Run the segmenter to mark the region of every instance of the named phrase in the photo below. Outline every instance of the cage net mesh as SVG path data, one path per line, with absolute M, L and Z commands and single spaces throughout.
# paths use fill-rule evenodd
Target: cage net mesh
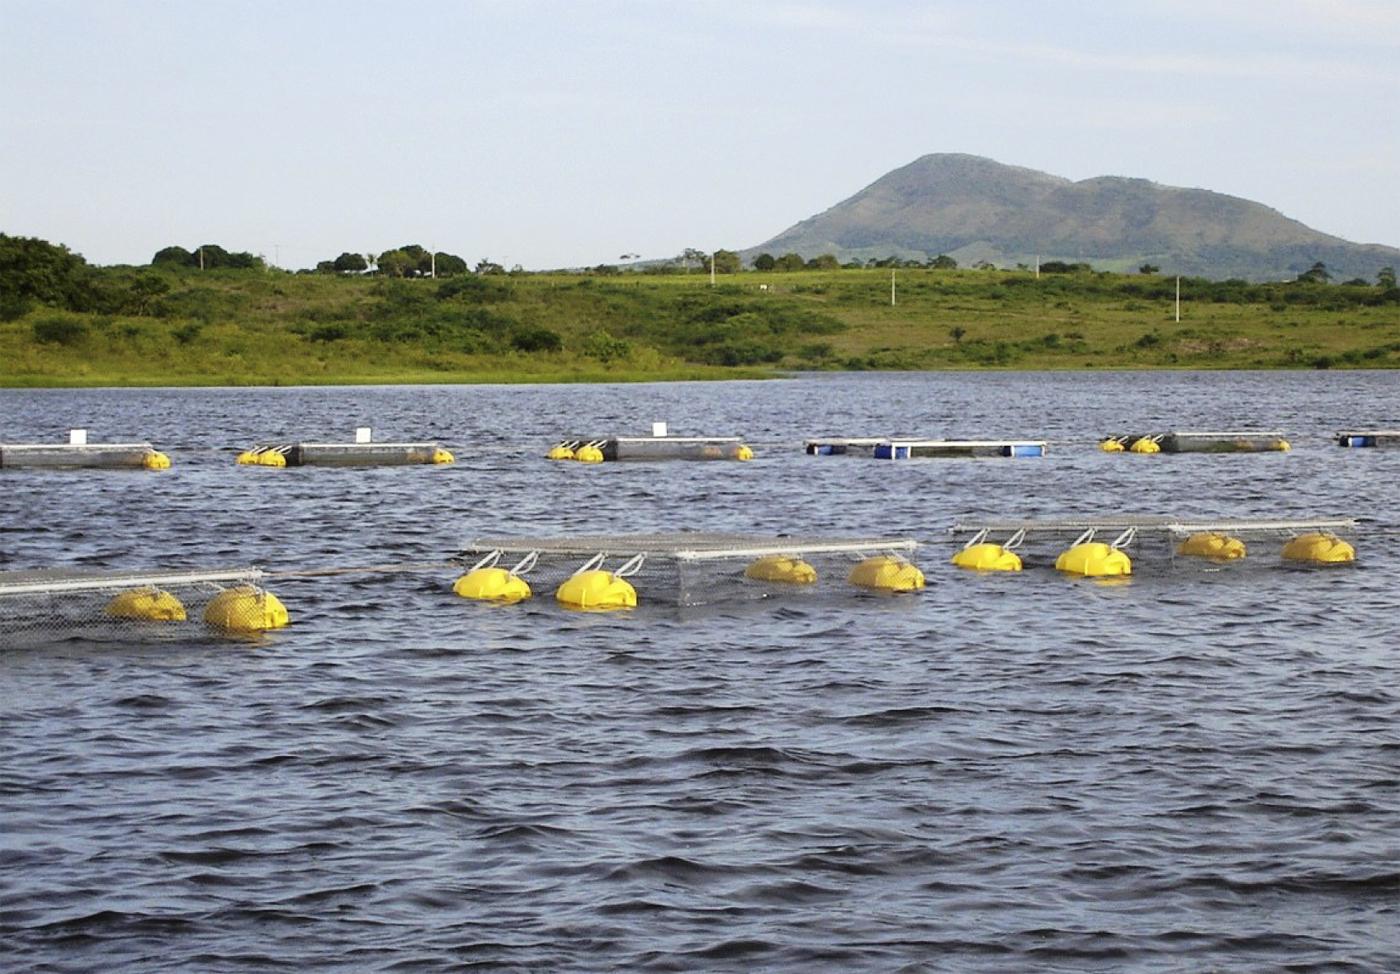
M 639 602 L 690 606 L 773 597 L 828 597 L 859 592 L 847 582 L 851 569 L 866 557 L 892 555 L 913 562 L 917 543 L 909 539 L 776 537 L 681 532 L 649 535 L 594 535 L 553 538 L 479 538 L 466 545 L 459 561 L 467 568 L 499 551 L 498 567 L 511 568 L 529 556 L 535 562 L 523 575 L 537 597 L 549 595 L 593 558 L 603 556 L 599 568 L 615 572 L 640 557 L 635 573 L 625 576 L 637 591 Z M 748 568 L 761 558 L 779 556 L 799 559 L 814 568 L 817 580 L 809 584 L 762 580 L 745 575 Z
M 1355 519 L 1280 519 L 1184 518 L 1157 516 L 1136 516 L 1115 518 L 1095 517 L 1024 520 L 971 520 L 954 525 L 949 531 L 958 545 L 966 543 L 985 529 L 987 542 L 1002 544 L 1022 530 L 1026 535 L 1015 549 L 1028 567 L 1054 564 L 1057 556 L 1090 530 L 1094 532 L 1092 540 L 1114 545 L 1127 532 L 1132 532 L 1119 546 L 1135 561 L 1175 568 L 1221 567 L 1210 559 L 1177 553 L 1183 542 L 1197 534 L 1219 534 L 1238 539 L 1246 545 L 1247 555 L 1228 564 L 1239 568 L 1276 566 L 1284 563 L 1282 549 L 1293 538 L 1312 533 L 1328 535 L 1355 545 L 1361 528 Z
M 204 610 L 210 600 L 224 590 L 245 585 L 256 586 L 264 573 L 252 567 L 232 570 L 176 572 L 90 572 L 60 569 L 0 573 L 0 640 L 12 648 L 77 638 L 87 641 L 188 641 L 220 634 L 204 622 Z

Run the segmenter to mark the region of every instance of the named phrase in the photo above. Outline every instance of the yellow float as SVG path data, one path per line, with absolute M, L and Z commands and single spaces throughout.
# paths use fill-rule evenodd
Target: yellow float
M 537 560 L 537 554 L 532 553 L 510 570 L 496 566 L 502 552 L 493 551 L 474 565 L 471 569 L 454 583 L 453 590 L 456 595 L 467 599 L 496 602 L 502 604 L 514 604 L 531 598 L 534 592 L 522 575 L 533 568 Z
M 1124 452 L 1124 441 L 1120 438 L 1107 438 L 1099 443 L 1099 449 L 1104 452 L 1111 453 L 1119 453 Z
M 204 613 L 204 621 L 213 627 L 232 633 L 255 633 L 285 627 L 289 622 L 289 615 L 284 605 L 272 594 L 252 585 L 243 585 L 221 591 L 207 604 Z
M 925 588 L 925 575 L 914 565 L 901 557 L 890 555 L 881 555 L 865 559 L 853 567 L 847 581 L 854 586 L 877 591 L 904 592 Z
M 573 459 L 578 462 L 585 463 L 601 463 L 605 460 L 602 450 L 596 445 L 591 443 L 582 445 L 574 451 Z
M 1314 564 L 1341 564 L 1355 562 L 1355 551 L 1352 545 L 1331 534 L 1315 532 L 1298 535 L 1286 543 L 1282 551 L 1282 556 L 1284 560 Z
M 573 448 L 573 444 L 567 443 L 560 443 L 550 449 L 547 455 L 548 460 L 563 461 L 575 459 L 575 452 Z
M 187 617 L 184 605 L 170 592 L 152 587 L 123 592 L 110 599 L 105 608 L 105 614 L 110 618 L 141 621 L 185 621 Z
M 171 461 L 168 455 L 160 451 L 152 450 L 143 455 L 143 468 L 150 470 L 165 470 L 171 468 Z
M 746 567 L 744 574 L 748 578 L 760 581 L 802 585 L 816 583 L 818 574 L 812 565 L 803 560 L 783 555 L 768 555 L 758 559 Z
M 1245 543 L 1240 539 L 1218 532 L 1198 532 L 1187 537 L 1176 549 L 1177 555 L 1199 557 L 1221 562 L 1237 560 L 1246 557 L 1247 551 Z
M 452 464 L 456 461 L 454 455 L 443 447 L 435 447 L 432 456 L 432 463 L 436 465 Z
M 1079 537 L 1071 547 L 1060 554 L 1055 563 L 1055 569 L 1068 574 L 1089 577 L 1104 577 L 1127 576 L 1132 574 L 1131 558 L 1120 548 L 1131 541 L 1137 532 L 1130 528 L 1125 531 L 1111 544 L 1093 541 L 1094 530 L 1087 531 Z
M 754 455 L 754 451 L 747 445 L 740 445 L 736 451 L 735 458 L 740 461 L 747 461 L 753 459 Z
M 1128 451 L 1139 454 L 1156 454 L 1161 452 L 1161 447 L 1152 437 L 1141 437 L 1136 440 L 1128 447 Z
M 961 549 L 952 556 L 952 562 L 955 566 L 969 570 L 980 571 L 1020 571 L 1023 567 L 1022 559 L 1013 551 L 1007 550 L 1004 546 L 987 542 L 981 542 Z
M 644 556 L 638 555 L 613 572 L 600 568 L 605 556 L 600 553 L 589 560 L 555 591 L 556 601 L 566 608 L 585 611 L 607 611 L 637 607 L 637 592 L 625 578 L 635 573 L 643 563 Z

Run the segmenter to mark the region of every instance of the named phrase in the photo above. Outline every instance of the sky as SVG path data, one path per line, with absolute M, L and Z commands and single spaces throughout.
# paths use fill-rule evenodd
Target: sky
M 1400 244 L 1400 0 L 1136 0 L 1128 5 L 1062 0 L 679 2 L 675 0 L 466 0 L 403 5 L 355 0 L 178 0 L 0 0 L 0 232 L 63 243 L 95 264 L 145 264 L 162 246 L 213 243 L 289 268 L 414 243 L 467 258 L 545 270 L 758 244 L 928 152 L 969 153 L 1074 179 L 1116 174 L 1246 197 L 1349 241 Z

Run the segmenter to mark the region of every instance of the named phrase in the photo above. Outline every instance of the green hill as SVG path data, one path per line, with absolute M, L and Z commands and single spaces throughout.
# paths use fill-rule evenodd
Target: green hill
M 1030 271 L 877 269 L 722 274 L 712 287 L 707 275 L 676 273 L 463 274 L 443 279 L 288 273 L 269 269 L 91 268 L 76 255 L 44 245 L 51 260 L 29 275 L 0 260 L 0 385 L 269 384 L 428 382 L 579 381 L 759 376 L 797 369 L 1138 368 L 1266 368 L 1400 365 L 1400 291 L 1394 285 L 1303 283 L 1252 285 L 1242 281 L 1183 280 L 1181 322 L 1175 320 L 1175 281 L 1162 276 L 1075 271 L 1037 276 Z
M 828 252 L 844 262 L 891 256 L 924 260 L 944 253 L 967 267 L 983 260 L 1004 267 L 1046 261 L 1087 262 L 1102 270 L 1130 270 L 1148 262 L 1164 272 L 1217 279 L 1289 280 L 1321 261 L 1340 278 L 1371 277 L 1382 267 L 1400 265 L 1400 248 L 1357 244 L 1318 232 L 1261 204 L 1205 190 L 1164 186 L 1140 179 L 1100 177 L 1077 182 L 976 156 L 932 153 L 891 172 L 848 199 L 743 252 L 745 257 L 793 252 L 809 259 Z

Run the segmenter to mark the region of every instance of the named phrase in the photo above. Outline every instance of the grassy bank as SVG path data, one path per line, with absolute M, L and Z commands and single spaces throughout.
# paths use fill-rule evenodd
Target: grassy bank
M 710 285 L 706 275 L 576 274 L 469 275 L 439 280 L 287 274 L 259 270 L 202 272 L 110 267 L 102 271 L 114 311 L 81 313 L 36 306 L 0 323 L 0 383 L 6 386 L 600 381 L 749 377 L 793 369 L 978 369 L 1395 367 L 1400 361 L 1400 293 L 1357 285 L 1183 281 L 1180 323 L 1174 319 L 1174 280 L 1150 276 L 1091 273 L 1035 276 L 1027 271 L 899 270 L 893 306 L 888 270 L 737 274 Z

